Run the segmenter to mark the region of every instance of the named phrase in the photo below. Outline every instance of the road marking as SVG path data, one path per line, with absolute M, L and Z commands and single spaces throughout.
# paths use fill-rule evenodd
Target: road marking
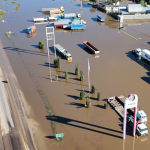
M 5 85 L 8 95 L 10 99 L 10 101 L 12 105 L 12 107 L 14 114 L 15 119 L 20 133 L 22 140 L 25 150 L 27 150 L 26 147 L 22 133 L 20 129 L 20 127 L 17 119 L 16 114 L 12 100 L 10 95 L 8 87 Z M 0 67 L 2 74 L 4 82 L 5 80 L 5 78 L 1 67 Z M 9 83 L 8 82 L 8 84 L 9 84 Z
M 147 34 L 143 32 L 142 31 L 135 28 L 132 28 L 140 32 L 149 37 L 150 37 L 150 35 Z
M 119 30 L 131 37 L 135 39 L 136 40 L 140 40 L 142 38 L 136 38 L 126 32 L 122 30 Z

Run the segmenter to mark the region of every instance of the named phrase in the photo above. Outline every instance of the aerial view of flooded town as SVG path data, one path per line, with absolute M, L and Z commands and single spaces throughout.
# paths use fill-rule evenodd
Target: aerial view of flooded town
M 150 0 L 108 0 L 104 1 L 100 0 L 0 0 L 0 104 L 0 150 L 101 150 L 150 150 L 149 132 L 150 124 L 150 112 L 149 108 L 150 102 L 150 31 Z

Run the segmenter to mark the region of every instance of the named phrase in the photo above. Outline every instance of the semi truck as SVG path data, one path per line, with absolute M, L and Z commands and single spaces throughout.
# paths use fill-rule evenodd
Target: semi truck
M 103 22 L 105 21 L 105 18 L 100 15 L 97 15 L 97 20 Z
M 85 29 L 85 25 L 83 24 L 71 24 L 71 30 L 84 30 Z
M 72 61 L 72 57 L 70 53 L 64 48 L 60 45 L 58 44 L 57 44 L 54 46 L 57 52 L 58 52 L 70 62 Z
M 150 61 L 150 51 L 146 49 L 140 50 L 142 49 L 138 48 L 134 50 L 133 49 L 132 54 L 136 54 L 139 58 L 140 61 L 141 57 L 144 59 L 147 59 L 145 60 Z
M 141 120 L 137 120 L 139 121 L 136 121 L 136 134 L 139 136 L 143 136 L 148 135 L 148 130 L 147 126 L 143 123 L 141 123 Z M 133 121 L 134 119 L 132 115 L 128 115 L 127 117 L 127 121 L 130 126 L 133 127 Z
M 35 32 L 36 28 L 36 26 L 31 26 L 27 28 L 26 31 L 28 34 L 33 33 L 31 32 Z

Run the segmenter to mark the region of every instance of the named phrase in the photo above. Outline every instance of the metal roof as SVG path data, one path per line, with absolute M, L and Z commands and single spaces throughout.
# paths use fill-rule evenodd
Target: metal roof
M 64 14 L 65 17 L 73 16 L 77 16 L 76 15 L 75 13 L 67 13 L 69 14 Z
M 42 8 L 42 12 L 47 11 L 56 10 L 54 9 L 58 10 L 60 8 Z
M 143 124 L 138 124 L 138 127 L 140 127 L 140 129 L 144 129 L 148 127 L 146 125 L 142 123 Z
M 141 4 L 129 4 L 127 5 L 128 11 L 129 13 L 134 12 L 142 12 L 142 8 Z

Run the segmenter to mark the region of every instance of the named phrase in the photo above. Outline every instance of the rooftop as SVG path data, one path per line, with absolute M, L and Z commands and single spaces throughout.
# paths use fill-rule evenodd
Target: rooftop
M 146 116 L 145 112 L 142 110 L 138 111 L 138 113 L 142 116 Z
M 142 124 L 137 125 L 142 129 L 144 129 L 148 127 L 146 125 L 142 123 Z

